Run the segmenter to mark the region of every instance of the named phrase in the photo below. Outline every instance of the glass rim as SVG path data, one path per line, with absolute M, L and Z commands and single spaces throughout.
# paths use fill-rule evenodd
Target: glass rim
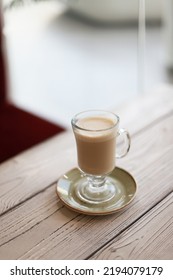
M 118 125 L 120 120 L 119 116 L 114 113 L 110 111 L 102 110 L 88 110 L 80 112 L 75 115 L 74 116 L 71 121 L 72 127 L 76 128 L 77 129 L 84 131 L 93 132 L 97 132 L 106 131 L 114 128 Z M 83 114 L 92 113 L 100 113 L 98 112 L 102 113 L 109 114 L 115 117 L 113 118 L 116 118 L 116 123 L 113 125 L 107 128 L 101 129 L 87 129 L 83 128 L 76 124 L 76 121 L 79 116 Z

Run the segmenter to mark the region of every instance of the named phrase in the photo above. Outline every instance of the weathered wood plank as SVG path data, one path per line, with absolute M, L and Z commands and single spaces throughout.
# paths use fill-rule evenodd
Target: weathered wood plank
M 149 125 L 157 119 L 162 117 L 163 116 L 168 114 L 172 111 L 173 107 L 173 87 L 171 86 L 165 85 L 161 85 L 158 87 L 154 88 L 148 93 L 143 95 L 139 95 L 138 97 L 131 101 L 129 101 L 125 104 L 124 102 L 122 106 L 116 109 L 116 113 L 120 115 L 122 125 L 129 129 L 129 131 L 133 134 L 139 131 Z M 114 111 L 114 106 L 112 110 Z
M 0 232 L 0 246 L 10 241 L 31 229 L 33 227 L 37 225 L 41 222 L 44 222 L 49 217 L 55 213 L 59 211 L 58 218 L 56 222 L 56 226 L 60 227 L 70 220 L 68 219 L 73 219 L 76 215 L 76 213 L 72 212 L 65 208 L 58 198 L 55 193 L 55 184 L 53 186 L 40 193 L 14 209 L 1 217 L 0 220 L 1 231 Z M 50 231 L 50 228 L 46 230 Z
M 173 196 L 173 192 L 139 220 L 116 238 L 108 245 L 104 247 L 89 259 L 129 259 L 127 260 L 134 259 L 173 259 Z
M 76 165 L 75 147 L 74 138 L 72 133 L 63 133 L 59 136 L 55 136 L 50 140 L 43 143 L 27 151 L 0 166 L 0 215 L 20 203 L 33 196 L 40 191 L 44 190 L 46 188 L 58 179 L 66 170 L 70 169 Z
M 139 187 L 138 194 L 133 203 L 129 206 L 128 211 L 121 212 L 110 216 L 102 217 L 90 217 L 76 214 L 71 212 L 65 208 L 59 209 L 60 205 L 56 204 L 56 194 L 54 190 L 54 186 L 44 192 L 37 195 L 15 209 L 3 215 L 0 219 L 0 224 L 4 226 L 0 236 L 0 244 L 7 243 L 0 247 L 0 258 L 49 259 L 75 259 L 86 258 L 92 253 L 97 250 L 112 238 L 119 234 L 123 230 L 131 224 L 173 190 L 173 175 L 172 171 L 173 167 L 173 115 L 162 120 L 153 127 L 149 127 L 144 133 L 137 134 L 133 139 L 132 149 L 127 158 L 121 161 L 121 166 L 130 170 L 137 180 Z M 24 212 L 24 216 L 18 217 L 20 212 Z M 21 224 L 19 228 L 18 224 L 15 229 L 15 223 Z
M 74 137 L 70 131 L 54 137 L 51 139 L 23 153 L 0 165 L 0 214 L 4 213 L 19 204 L 43 190 L 56 181 L 60 175 L 72 167 L 76 166 L 76 158 Z M 142 129 L 158 119 L 171 112 L 173 101 L 173 87 L 161 87 L 161 89 L 149 95 L 141 97 L 124 107 L 115 111 L 116 113 L 120 114 L 123 126 L 129 129 L 132 134 Z

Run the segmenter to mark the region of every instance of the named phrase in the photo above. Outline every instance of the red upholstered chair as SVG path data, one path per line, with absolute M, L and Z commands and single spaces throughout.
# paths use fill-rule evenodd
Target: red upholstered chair
M 64 129 L 60 126 L 51 123 L 43 119 L 18 108 L 12 104 L 8 102 L 7 96 L 6 77 L 6 72 L 5 61 L 4 57 L 2 39 L 3 39 L 2 32 L 2 28 L 1 15 L 0 17 L 0 162 L 2 162 L 9 158 L 42 141 L 54 135 L 63 131 Z

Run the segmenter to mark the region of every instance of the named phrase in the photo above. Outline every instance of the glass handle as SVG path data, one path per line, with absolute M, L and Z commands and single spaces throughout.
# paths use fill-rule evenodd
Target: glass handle
M 116 158 L 121 158 L 125 156 L 126 156 L 126 155 L 129 151 L 131 144 L 131 138 L 129 132 L 122 128 L 118 130 L 117 136 L 123 136 L 124 140 L 124 144 L 125 148 L 124 152 L 121 154 L 116 154 Z

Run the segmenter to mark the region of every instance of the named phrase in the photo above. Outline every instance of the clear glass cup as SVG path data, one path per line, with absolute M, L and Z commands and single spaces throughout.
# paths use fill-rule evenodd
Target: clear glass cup
M 78 162 L 79 169 L 83 175 L 81 181 L 80 179 L 76 186 L 76 194 L 78 198 L 87 203 L 98 204 L 107 202 L 114 198 L 117 193 L 116 188 L 116 183 L 109 178 L 109 174 L 112 172 L 116 165 L 116 158 L 124 157 L 128 152 L 130 148 L 130 135 L 125 129 L 119 128 L 119 122 L 120 120 L 118 116 L 111 112 L 99 110 L 91 110 L 89 111 L 82 112 L 74 116 L 71 122 L 76 141 Z M 122 135 L 124 140 L 124 152 L 120 154 L 116 153 L 116 140 L 119 135 Z

